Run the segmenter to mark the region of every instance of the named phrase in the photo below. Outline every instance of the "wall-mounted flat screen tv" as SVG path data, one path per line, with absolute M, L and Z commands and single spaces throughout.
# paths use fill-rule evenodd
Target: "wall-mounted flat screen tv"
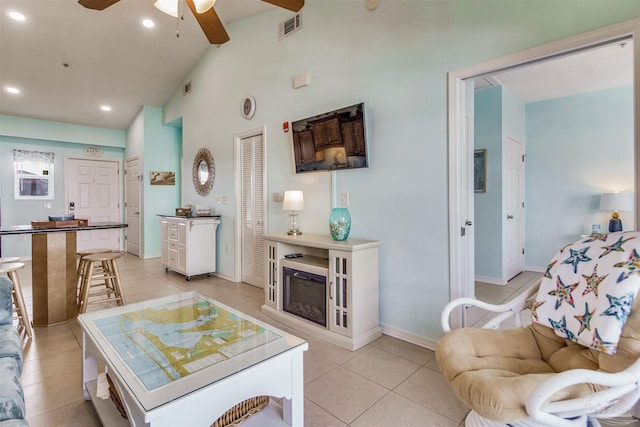
M 368 167 L 364 103 L 360 103 L 353 105 L 292 122 L 293 145 L 296 173 L 353 169 Z

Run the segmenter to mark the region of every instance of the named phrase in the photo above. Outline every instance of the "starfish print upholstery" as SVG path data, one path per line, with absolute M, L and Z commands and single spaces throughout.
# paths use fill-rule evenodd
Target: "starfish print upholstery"
M 592 274 L 588 276 L 583 274 L 582 276 L 586 281 L 586 286 L 582 294 L 584 296 L 589 293 L 593 292 L 597 298 L 598 294 L 598 285 L 609 275 L 599 276 L 597 274 L 597 265 L 596 263 Z
M 581 262 L 586 262 L 591 261 L 591 258 L 586 255 L 586 252 L 591 248 L 587 247 L 579 250 L 570 249 L 570 257 L 563 261 L 562 264 L 569 264 L 573 266 L 573 273 L 577 273 L 578 264 Z
M 573 307 L 575 307 L 574 298 L 573 300 L 572 292 L 578 287 L 579 283 L 565 285 L 559 275 L 556 283 L 556 289 L 548 292 L 549 295 L 557 297 L 555 307 L 557 310 L 561 305 L 564 300 Z
M 589 308 L 588 303 L 585 302 L 585 312 L 583 315 L 579 316 L 574 316 L 580 323 L 580 328 L 578 332 L 578 335 L 582 333 L 585 329 L 590 330 L 591 330 L 591 326 L 590 325 L 592 317 L 596 310 L 594 309 L 593 311 L 589 311 Z

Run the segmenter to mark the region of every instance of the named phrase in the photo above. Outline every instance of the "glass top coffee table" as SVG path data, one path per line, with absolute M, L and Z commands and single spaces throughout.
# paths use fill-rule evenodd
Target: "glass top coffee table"
M 102 409 L 109 409 L 120 417 L 115 406 L 109 401 L 95 396 L 105 384 L 98 380 L 98 370 L 104 370 L 116 389 L 131 425 L 152 426 L 198 425 L 209 426 L 223 413 L 241 401 L 261 395 L 283 397 L 283 420 L 287 425 L 303 425 L 303 353 L 309 345 L 304 341 L 196 292 L 189 292 L 81 315 L 77 318 L 82 329 L 83 389 L 86 400 L 92 400 L 103 423 L 110 426 Z

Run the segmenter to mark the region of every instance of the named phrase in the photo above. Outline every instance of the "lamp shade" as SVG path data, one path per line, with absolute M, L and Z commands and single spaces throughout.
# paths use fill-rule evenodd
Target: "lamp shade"
M 164 13 L 174 17 L 178 17 L 178 0 L 157 0 L 154 4 L 155 7 Z
M 290 190 L 284 192 L 283 210 L 298 211 L 304 209 L 304 200 L 302 191 L 294 190 Z
M 633 193 L 603 193 L 601 197 L 600 206 L 600 210 L 609 211 L 633 211 Z
M 216 0 L 194 0 L 194 2 L 197 13 L 203 13 L 210 9 L 214 6 Z

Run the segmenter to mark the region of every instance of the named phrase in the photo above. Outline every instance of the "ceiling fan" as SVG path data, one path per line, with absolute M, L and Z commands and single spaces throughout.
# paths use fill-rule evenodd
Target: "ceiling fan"
M 185 0 L 189 8 L 194 15 L 200 26 L 211 44 L 222 44 L 230 40 L 228 35 L 213 6 L 216 0 Z M 163 12 L 173 16 L 178 17 L 178 5 L 181 0 L 156 0 L 154 5 Z M 292 11 L 297 12 L 304 6 L 304 0 L 261 0 L 263 1 Z M 79 4 L 87 8 L 97 10 L 103 10 L 119 1 L 120 0 L 78 0 Z

